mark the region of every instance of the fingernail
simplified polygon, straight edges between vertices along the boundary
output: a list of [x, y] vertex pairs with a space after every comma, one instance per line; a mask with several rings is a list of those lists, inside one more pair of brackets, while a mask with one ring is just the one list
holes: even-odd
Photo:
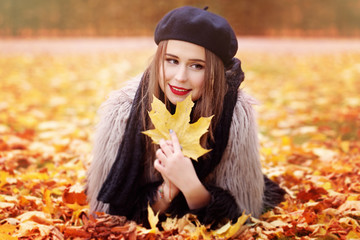
[[171, 129], [168, 131], [171, 133], [173, 133], [173, 130]]

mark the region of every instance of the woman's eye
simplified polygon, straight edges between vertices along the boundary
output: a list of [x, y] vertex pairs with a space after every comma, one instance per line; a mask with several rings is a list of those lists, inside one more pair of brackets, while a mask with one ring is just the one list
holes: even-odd
[[203, 65], [199, 64], [194, 64], [192, 65], [191, 66], [191, 67], [196, 69], [199, 70], [203, 69], [205, 67]]
[[167, 58], [169, 59], [166, 59], [167, 62], [171, 64], [178, 64], [178, 61], [175, 59]]

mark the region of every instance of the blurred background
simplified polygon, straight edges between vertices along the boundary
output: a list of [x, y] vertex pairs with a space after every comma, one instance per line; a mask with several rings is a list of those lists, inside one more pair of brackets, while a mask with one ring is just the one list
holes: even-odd
[[[142, 73], [149, 63], [156, 49], [153, 39], [154, 28], [163, 15], [174, 8], [186, 5], [201, 7], [209, 6], [209, 11], [222, 15], [229, 21], [238, 36], [239, 48], [236, 56], [241, 59], [246, 78], [240, 87], [259, 101], [255, 107], [258, 114], [261, 160], [265, 174], [286, 188], [291, 198], [268, 218], [264, 216], [264, 220], [269, 222], [286, 221], [272, 234], [287, 240], [289, 236], [280, 232], [291, 232], [291, 235], [304, 236], [318, 228], [318, 235], [311, 235], [320, 239], [360, 239], [359, 226], [359, 215], [343, 208], [337, 215], [319, 205], [311, 211], [315, 199], [301, 199], [301, 195], [312, 194], [313, 189], [322, 189], [321, 198], [326, 206], [340, 197], [360, 201], [360, 0], [155, 0], [0, 0], [0, 204], [0, 219], [16, 216], [33, 210], [51, 213], [52, 220], [65, 226], [76, 225], [73, 213], [80, 217], [79, 211], [86, 210], [86, 206], [65, 208], [62, 196], [64, 189], [76, 183], [85, 184], [87, 168], [91, 159], [93, 131], [98, 120], [97, 111], [112, 90], [121, 88], [126, 81]], [[305, 230], [292, 222], [295, 217], [302, 226], [308, 226], [313, 230]], [[252, 229], [260, 229], [257, 224]]]
[[209, 6], [209, 10], [225, 17], [231, 24], [238, 35], [247, 36], [277, 36], [310, 37], [360, 37], [360, 0], [354, 0], [224, 0], [161, 0], [153, 1], [131, 0], [0, 0], [0, 37], [32, 37], [117, 36], [151, 36], [155, 25], [165, 13], [174, 8], [185, 5], [190, 5], [200, 7]]

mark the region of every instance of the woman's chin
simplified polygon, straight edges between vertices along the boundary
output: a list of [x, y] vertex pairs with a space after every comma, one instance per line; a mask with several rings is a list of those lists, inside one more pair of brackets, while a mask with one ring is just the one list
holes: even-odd
[[179, 102], [181, 102], [185, 100], [186, 98], [190, 93], [189, 94], [183, 95], [179, 95], [171, 94], [171, 96], [167, 96], [168, 100], [173, 104], [175, 105]]

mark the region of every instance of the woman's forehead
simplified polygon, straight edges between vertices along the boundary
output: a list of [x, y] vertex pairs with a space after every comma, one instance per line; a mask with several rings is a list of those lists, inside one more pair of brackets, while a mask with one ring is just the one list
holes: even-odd
[[205, 61], [205, 48], [203, 47], [189, 42], [177, 40], [169, 40], [167, 46], [166, 50], [166, 54], [174, 55], [178, 57], [189, 59], [194, 59], [201, 60]]

